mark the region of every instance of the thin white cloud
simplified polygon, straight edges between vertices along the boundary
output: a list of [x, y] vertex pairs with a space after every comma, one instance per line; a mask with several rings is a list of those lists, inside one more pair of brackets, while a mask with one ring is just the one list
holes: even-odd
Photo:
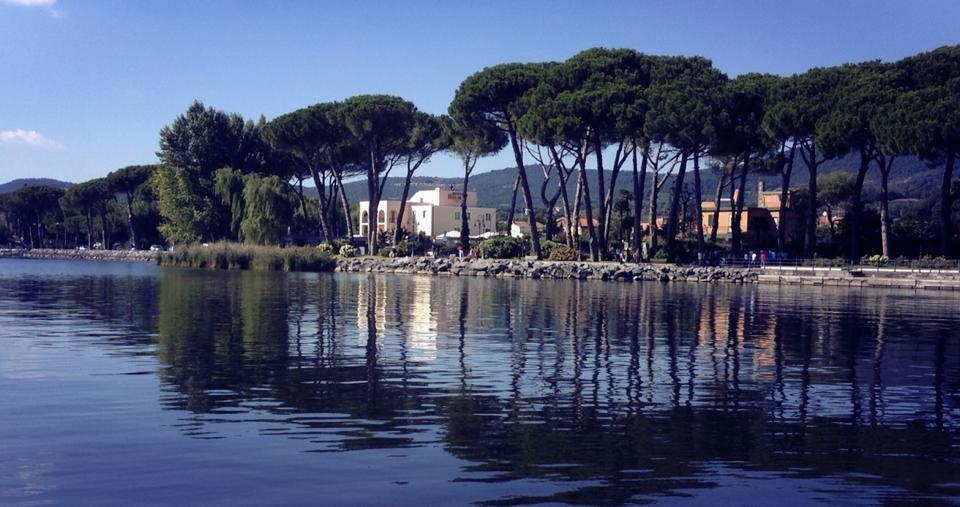
[[2, 2], [11, 5], [26, 7], [52, 7], [56, 2], [56, 0], [2, 0]]
[[46, 9], [52, 17], [57, 18], [63, 17], [63, 12], [57, 9], [56, 6], [57, 0], [0, 0], [1, 3], [13, 6], [32, 8], [39, 8]]
[[42, 149], [63, 149], [63, 144], [53, 139], [46, 137], [34, 130], [30, 130], [16, 129], [18, 130], [0, 131], [0, 142], [11, 144], [20, 144]]

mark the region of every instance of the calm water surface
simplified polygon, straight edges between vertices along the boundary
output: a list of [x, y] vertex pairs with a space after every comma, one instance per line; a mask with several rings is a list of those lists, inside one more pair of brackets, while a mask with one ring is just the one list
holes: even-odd
[[0, 504], [193, 504], [214, 505], [636, 503], [759, 504], [953, 502], [960, 496], [960, 296], [948, 294], [833, 289], [466, 279], [402, 276], [169, 271], [141, 264], [0, 260]]

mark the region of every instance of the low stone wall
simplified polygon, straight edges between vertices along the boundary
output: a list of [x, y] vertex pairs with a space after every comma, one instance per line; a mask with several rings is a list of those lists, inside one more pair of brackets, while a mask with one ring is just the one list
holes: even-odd
[[58, 259], [69, 260], [125, 261], [148, 262], [157, 260], [157, 252], [124, 250], [86, 250], [64, 249], [0, 249], [0, 258]]
[[758, 273], [755, 269], [714, 267], [690, 267], [662, 264], [628, 264], [510, 260], [461, 260], [454, 258], [440, 258], [416, 257], [389, 259], [365, 257], [338, 260], [337, 271], [346, 272], [400, 273], [419, 274], [511, 278], [636, 281], [644, 280], [663, 281], [757, 283]]

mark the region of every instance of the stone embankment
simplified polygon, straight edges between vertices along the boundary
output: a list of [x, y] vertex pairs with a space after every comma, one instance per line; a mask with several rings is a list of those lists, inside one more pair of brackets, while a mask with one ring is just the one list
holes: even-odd
[[157, 252], [125, 250], [87, 250], [65, 249], [0, 249], [0, 258], [56, 259], [71, 260], [121, 261], [149, 262], [157, 260]]
[[366, 257], [338, 260], [337, 271], [344, 272], [400, 273], [415, 274], [510, 278], [633, 281], [663, 281], [757, 283], [758, 271], [754, 269], [715, 267], [691, 267], [662, 264], [623, 264], [580, 262], [561, 262], [514, 260], [461, 260], [454, 258], [439, 258], [415, 257], [388, 259]]

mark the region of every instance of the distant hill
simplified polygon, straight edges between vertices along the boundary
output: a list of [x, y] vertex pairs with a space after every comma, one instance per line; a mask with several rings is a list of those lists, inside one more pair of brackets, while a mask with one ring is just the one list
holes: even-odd
[[[895, 163], [890, 179], [891, 199], [925, 199], [938, 195], [943, 166], [932, 166], [914, 157], [900, 157]], [[470, 189], [478, 192], [479, 206], [508, 209], [517, 170], [513, 167], [471, 175]], [[419, 190], [453, 186], [457, 189], [462, 187], [462, 177], [414, 177], [411, 184], [411, 194]], [[755, 202], [758, 182], [762, 179], [767, 190], [779, 189], [781, 185], [780, 174], [752, 174], [748, 176], [746, 199], [748, 203]], [[851, 156], [841, 159], [828, 161], [819, 167], [819, 175], [837, 171], [856, 172], [859, 158]], [[709, 169], [701, 168], [701, 183], [704, 200], [713, 200], [719, 173]], [[538, 207], [542, 205], [539, 191], [544, 179], [540, 167], [528, 166], [527, 173], [533, 197]], [[865, 183], [864, 196], [867, 202], [875, 200], [879, 193], [879, 172], [872, 166]], [[366, 183], [362, 180], [345, 183], [345, 189], [351, 203], [366, 199]], [[806, 186], [809, 176], [808, 168], [798, 158], [791, 180], [791, 187]], [[402, 192], [403, 178], [397, 177], [387, 179], [384, 195], [385, 199], [399, 199]], [[628, 168], [624, 168], [621, 172], [616, 185], [618, 193], [621, 189], [632, 190], [632, 176]], [[588, 173], [594, 203], [597, 203], [596, 172], [591, 169]], [[666, 203], [673, 183], [669, 180], [661, 191], [662, 204]], [[575, 191], [576, 179], [574, 175], [568, 183], [568, 194], [572, 200]], [[689, 173], [684, 181], [692, 190], [693, 180]], [[548, 195], [553, 193], [556, 187], [554, 182], [549, 182]], [[652, 174], [648, 174], [646, 188], [648, 193]], [[522, 195], [518, 195], [518, 210], [522, 208]], [[312, 195], [316, 195], [316, 190], [308, 188]], [[608, 168], [606, 174], [609, 179], [610, 172]]]
[[0, 194], [13, 192], [24, 186], [31, 185], [46, 185], [58, 187], [58, 188], [67, 189], [73, 185], [73, 183], [47, 178], [23, 178], [10, 181], [6, 183], [0, 184]]

